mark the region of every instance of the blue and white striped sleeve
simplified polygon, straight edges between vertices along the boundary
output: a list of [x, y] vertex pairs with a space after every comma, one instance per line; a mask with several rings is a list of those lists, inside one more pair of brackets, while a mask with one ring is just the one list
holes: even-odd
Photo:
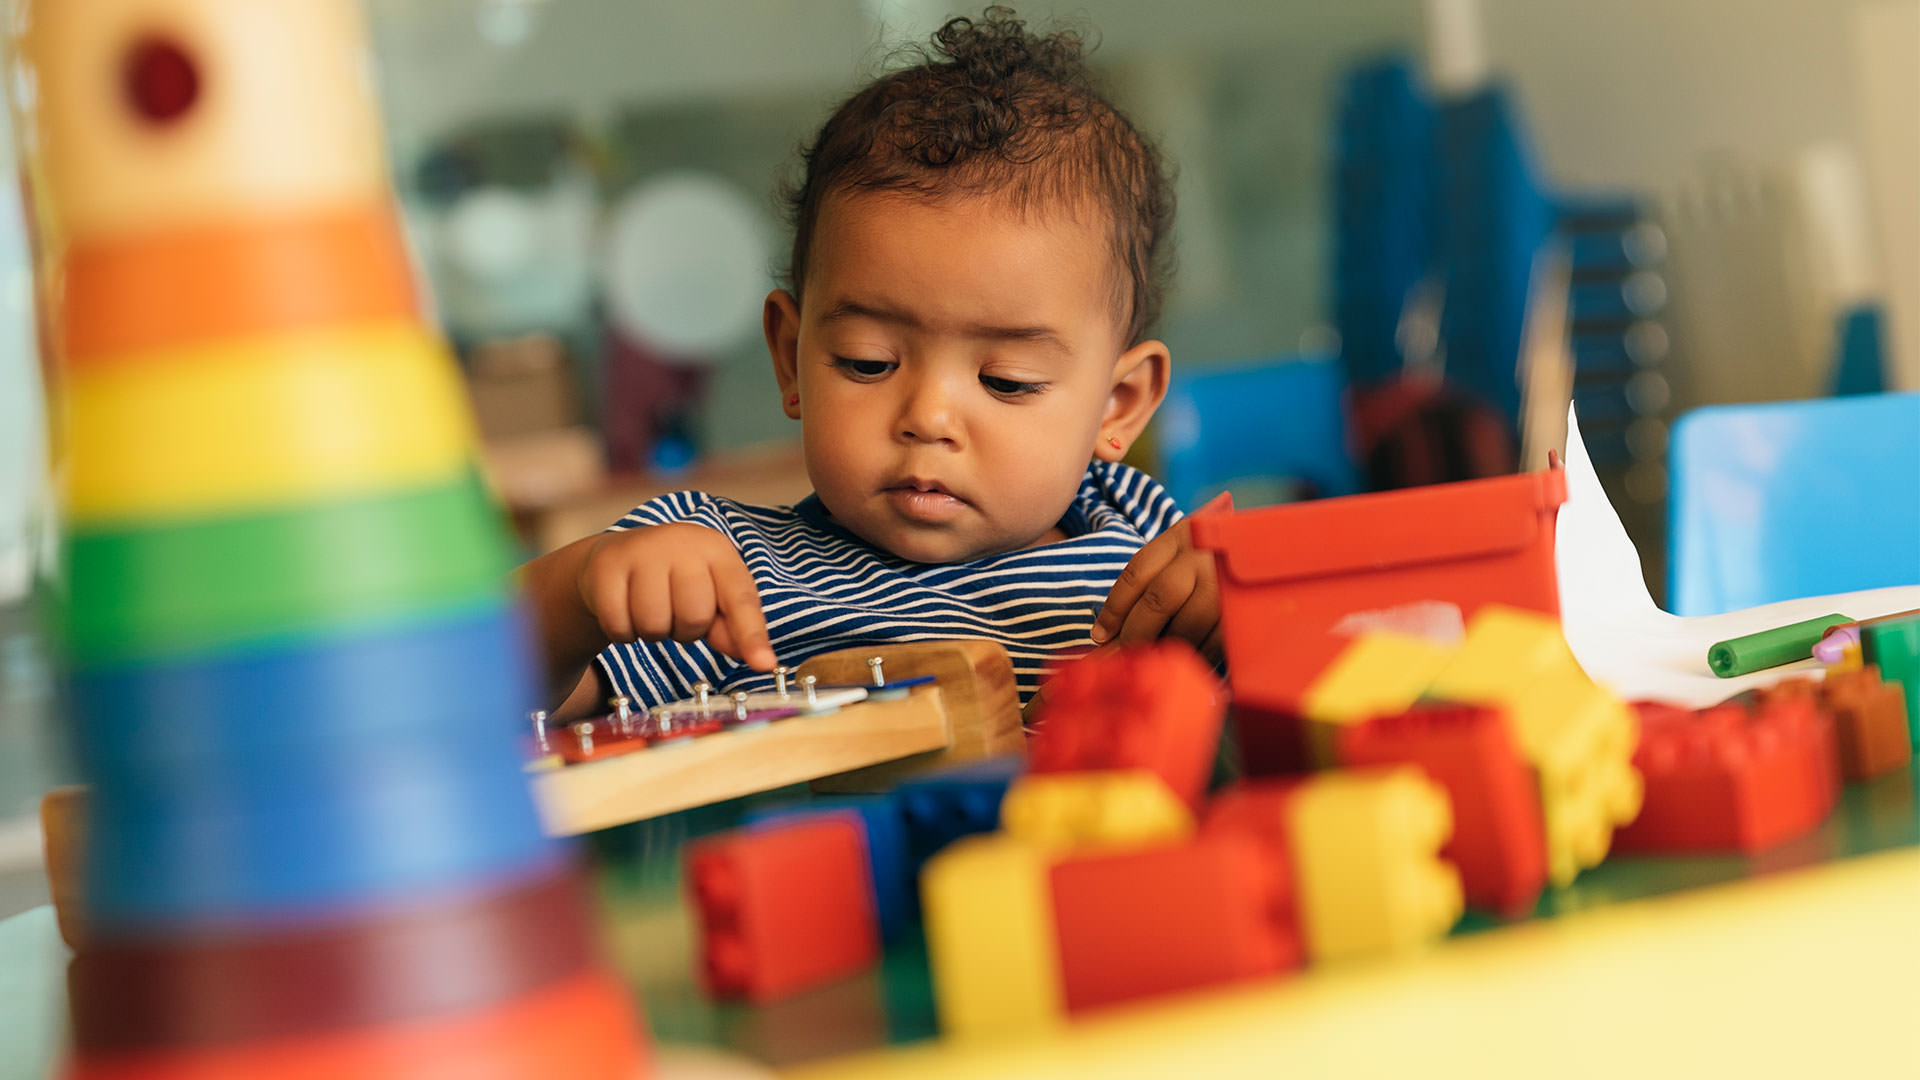
[[640, 526], [676, 523], [691, 521], [705, 509], [712, 506], [715, 497], [703, 492], [687, 490], [659, 496], [634, 508], [604, 531], [613, 532], [624, 531]]

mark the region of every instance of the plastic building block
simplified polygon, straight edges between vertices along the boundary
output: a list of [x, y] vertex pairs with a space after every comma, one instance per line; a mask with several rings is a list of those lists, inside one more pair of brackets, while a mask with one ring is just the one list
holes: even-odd
[[1458, 626], [1485, 604], [1501, 603], [1555, 615], [1559, 607], [1553, 553], [1554, 515], [1567, 494], [1564, 474], [1557, 470], [1195, 517], [1191, 534], [1196, 546], [1216, 552], [1227, 657], [1235, 704], [1297, 711], [1308, 687], [1356, 634], [1370, 630], [1406, 630], [1408, 621]]
[[1019, 756], [987, 759], [919, 774], [901, 783], [892, 794], [900, 809], [907, 831], [909, 857], [916, 873], [926, 860], [953, 841], [963, 836], [994, 831], [1000, 827], [1001, 803], [1010, 784], [1024, 770], [1025, 762]]
[[1300, 777], [1243, 781], [1223, 790], [1208, 804], [1201, 831], [1209, 834], [1222, 831], [1243, 833], [1258, 838], [1282, 862], [1291, 863], [1291, 799], [1312, 778]]
[[1854, 671], [1830, 673], [1822, 685], [1821, 699], [1833, 719], [1843, 777], [1850, 781], [1864, 781], [1902, 767], [1912, 758], [1905, 698], [1901, 685], [1881, 681], [1877, 668], [1867, 667]]
[[716, 997], [743, 997], [762, 1004], [863, 971], [878, 961], [879, 940], [864, 828], [858, 813], [844, 813], [769, 825], [703, 839], [688, 847], [685, 878], [701, 927], [701, 967], [706, 986]]
[[1736, 703], [1696, 712], [1655, 704], [1639, 706], [1643, 735], [1634, 760], [1646, 778], [1646, 804], [1638, 818], [1614, 837], [1620, 852], [1696, 853], [1711, 852], [1759, 853], [1813, 830], [1833, 807], [1831, 725], [1807, 697], [1784, 696], [1751, 712]]
[[1788, 706], [1796, 710], [1795, 716], [1813, 716], [1813, 752], [1816, 759], [1814, 775], [1821, 788], [1820, 797], [1830, 806], [1838, 800], [1843, 776], [1837, 729], [1831, 710], [1827, 706], [1819, 684], [1814, 679], [1801, 677], [1790, 679], [1755, 692], [1748, 708], [1750, 712], [1764, 714]]
[[1317, 962], [1413, 948], [1444, 935], [1462, 914], [1463, 900], [1458, 872], [1438, 856], [1451, 831], [1452, 817], [1445, 790], [1411, 766], [1388, 769], [1343, 771], [1318, 775], [1292, 793], [1289, 805], [1298, 902], [1307, 952]]
[[1641, 809], [1644, 792], [1642, 778], [1631, 763], [1639, 732], [1634, 712], [1583, 674], [1572, 673], [1535, 681], [1507, 704], [1520, 748], [1537, 773], [1545, 828], [1549, 879], [1556, 886], [1568, 885], [1581, 870], [1597, 865], [1606, 857], [1614, 830], [1634, 819]]
[[1183, 839], [1194, 831], [1194, 816], [1157, 775], [1144, 769], [1028, 775], [1017, 780], [1008, 790], [1001, 807], [1002, 827], [1007, 834], [1041, 847], [1066, 851], [1118, 846], [1141, 846]]
[[1047, 852], [1035, 846], [1005, 835], [971, 836], [953, 843], [927, 863], [920, 880], [929, 958], [941, 1031], [949, 1037], [1001, 1039], [1047, 1032], [1062, 1024], [1065, 1012]]
[[1330, 767], [1336, 763], [1334, 750], [1339, 728], [1378, 716], [1403, 713], [1419, 699], [1453, 655], [1453, 650], [1414, 636], [1376, 631], [1359, 637], [1308, 687], [1303, 704], [1310, 758], [1316, 766]]
[[880, 931], [883, 941], [894, 941], [913, 926], [916, 907], [914, 867], [910, 860], [907, 827], [897, 799], [882, 794], [815, 799], [801, 804], [750, 811], [744, 820], [748, 826], [809, 819], [832, 813], [851, 812], [859, 815], [864, 827], [866, 852], [873, 888]]
[[1455, 827], [1441, 854], [1458, 868], [1467, 905], [1514, 916], [1530, 911], [1546, 881], [1546, 849], [1539, 792], [1532, 770], [1520, 753], [1503, 711], [1488, 706], [1421, 706], [1402, 715], [1378, 718], [1341, 730], [1337, 754], [1342, 765], [1356, 767], [1413, 763], [1448, 791]]
[[1081, 770], [1147, 769], [1157, 773], [1174, 793], [1194, 807], [1202, 797], [1216, 753], [1226, 702], [1225, 688], [1213, 670], [1187, 643], [1172, 639], [1150, 645], [1101, 651], [1065, 663], [1044, 683], [1036, 733], [1028, 747], [1029, 769], [1035, 774]]
[[1176, 846], [1068, 859], [1052, 866], [1051, 881], [1064, 998], [1069, 1013], [1180, 990], [1269, 974], [1299, 965], [1301, 949], [1291, 913], [1289, 875], [1256, 838], [1223, 831]]
[[1486, 605], [1467, 624], [1466, 635], [1450, 662], [1438, 673], [1426, 690], [1427, 698], [1474, 703], [1486, 703], [1508, 699], [1531, 682], [1546, 675], [1581, 671], [1566, 642], [1556, 617], [1500, 605]]
[[1864, 621], [1861, 626], [1863, 663], [1877, 666], [1885, 682], [1901, 684], [1904, 692], [1911, 747], [1920, 750], [1920, 616], [1909, 615], [1890, 619]]
[[1840, 671], [1857, 671], [1862, 669], [1865, 665], [1863, 657], [1863, 647], [1857, 644], [1843, 646], [1840, 650], [1839, 658], [1827, 665], [1827, 670], [1831, 672]]
[[1568, 885], [1581, 870], [1598, 864], [1606, 855], [1613, 829], [1633, 818], [1640, 806], [1643, 786], [1630, 765], [1636, 737], [1633, 712], [1586, 676], [1570, 653], [1556, 619], [1530, 612], [1491, 605], [1477, 614], [1457, 655], [1428, 690], [1428, 697], [1503, 708], [1511, 721], [1517, 744], [1538, 778], [1550, 880], [1557, 885]]

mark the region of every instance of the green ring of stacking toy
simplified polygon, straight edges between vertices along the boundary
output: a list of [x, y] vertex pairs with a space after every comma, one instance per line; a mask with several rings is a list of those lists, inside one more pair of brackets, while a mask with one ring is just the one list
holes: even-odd
[[501, 524], [477, 478], [468, 474], [431, 489], [329, 501], [268, 513], [189, 520], [135, 529], [81, 531], [69, 539], [68, 562], [73, 589], [62, 633], [75, 665], [82, 668], [204, 652], [342, 625], [370, 622], [502, 595], [511, 559]]

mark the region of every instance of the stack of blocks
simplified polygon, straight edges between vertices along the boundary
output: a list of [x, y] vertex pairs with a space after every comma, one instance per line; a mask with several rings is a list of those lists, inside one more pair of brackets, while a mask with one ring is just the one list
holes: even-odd
[[928, 944], [943, 1030], [955, 1037], [1001, 1037], [1039, 1033], [1083, 1012], [1137, 999], [1285, 972], [1309, 957], [1322, 962], [1404, 949], [1442, 936], [1461, 915], [1460, 880], [1437, 855], [1452, 828], [1445, 791], [1412, 768], [1365, 770], [1284, 781], [1255, 781], [1208, 799], [1206, 784], [1224, 713], [1223, 689], [1209, 667], [1182, 643], [1165, 642], [1153, 647], [1095, 654], [1062, 667], [1048, 684], [1028, 775], [1016, 781], [1003, 802], [1000, 832], [963, 840], [931, 860], [921, 880]]
[[1876, 775], [1906, 761], [1900, 688], [1857, 670], [1821, 686], [1784, 684], [1751, 710], [1735, 704], [1702, 713], [1619, 702], [1582, 673], [1551, 616], [1486, 603], [1451, 647], [1391, 632], [1360, 634], [1301, 693], [1304, 743], [1319, 772], [1249, 779], [1210, 796], [1206, 787], [1224, 716], [1224, 689], [1206, 663], [1180, 642], [1099, 651], [1061, 666], [1047, 682], [1027, 760], [994, 760], [916, 777], [888, 794], [764, 812], [746, 829], [699, 842], [687, 862], [692, 900], [701, 913], [706, 984], [717, 994], [767, 1001], [866, 969], [912, 919], [910, 888], [916, 877], [941, 1026], [949, 1037], [999, 1039], [1043, 1034], [1093, 1009], [1330, 962], [1404, 952], [1443, 937], [1469, 906], [1511, 918], [1529, 914], [1547, 884], [1564, 885], [1617, 849], [1648, 852], [1757, 851], [1807, 831], [1831, 812], [1843, 764], [1849, 777]]
[[70, 595], [64, 626], [78, 749], [92, 787], [84, 920], [72, 975], [73, 1077], [561, 1075], [628, 1079], [644, 1071], [646, 1052], [626, 988], [600, 965], [588, 909], [566, 853], [542, 836], [522, 774], [515, 731], [536, 693], [504, 578], [511, 551], [477, 475], [463, 393], [453, 362], [423, 323], [387, 183], [357, 4], [347, 0], [45, 0], [25, 5], [18, 61], [36, 80], [34, 192], [63, 283], [53, 338], [60, 359]]
[[1830, 814], [1838, 794], [1839, 765], [1832, 721], [1809, 694], [1788, 694], [1750, 710], [1734, 702], [1698, 712], [1654, 704], [1639, 705], [1643, 736], [1635, 760], [1647, 779], [1645, 810], [1617, 838], [1621, 852], [1738, 852], [1753, 855], [1811, 831]]
[[1555, 619], [1532, 612], [1487, 604], [1473, 617], [1457, 649], [1391, 633], [1364, 634], [1350, 645], [1309, 688], [1303, 699], [1312, 745], [1324, 764], [1359, 766], [1401, 763], [1419, 766], [1448, 791], [1456, 821], [1447, 856], [1460, 870], [1468, 901], [1475, 907], [1511, 914], [1528, 912], [1547, 880], [1561, 886], [1606, 857], [1612, 832], [1638, 814], [1643, 794], [1641, 777], [1631, 765], [1637, 730], [1632, 712], [1585, 676], [1568, 650]]
[[873, 912], [894, 880], [917, 879], [942, 1029], [955, 1037], [1008, 1037], [1051, 1030], [1075, 1015], [1124, 1002], [1292, 970], [1306, 958], [1331, 961], [1414, 948], [1446, 934], [1463, 910], [1460, 876], [1439, 857], [1454, 823], [1446, 789], [1408, 765], [1248, 783], [1209, 799], [1206, 789], [1224, 718], [1225, 691], [1210, 667], [1182, 642], [1106, 651], [1063, 665], [1050, 681], [1024, 773], [1016, 760], [979, 763], [914, 778], [887, 795], [853, 803], [840, 799], [760, 814], [743, 829], [704, 839], [688, 849], [689, 900], [698, 913], [704, 983], [715, 995], [767, 1002], [866, 969], [890, 934]]

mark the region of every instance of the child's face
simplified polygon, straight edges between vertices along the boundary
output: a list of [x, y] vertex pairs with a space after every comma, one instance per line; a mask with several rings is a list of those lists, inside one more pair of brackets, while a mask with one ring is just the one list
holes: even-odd
[[835, 519], [873, 545], [918, 562], [957, 562], [1061, 539], [1057, 526], [1093, 456], [1116, 461], [1145, 425], [1165, 391], [1169, 360], [1159, 341], [1127, 348], [1116, 293], [1117, 268], [1102, 215], [1022, 214], [983, 198], [930, 201], [887, 194], [832, 195], [821, 206], [800, 305], [782, 290], [767, 299], [766, 332], [789, 415], [802, 419], [807, 468], [819, 498]]

